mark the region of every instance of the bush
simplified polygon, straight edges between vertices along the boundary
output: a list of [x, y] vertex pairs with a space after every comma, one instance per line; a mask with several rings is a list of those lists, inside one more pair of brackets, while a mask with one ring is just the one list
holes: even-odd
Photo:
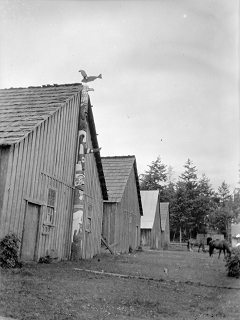
[[231, 256], [230, 257], [228, 256], [226, 260], [227, 274], [228, 276], [233, 277], [237, 277], [237, 279], [240, 275], [240, 247], [236, 247], [238, 248], [233, 248], [231, 252]]
[[20, 242], [19, 238], [13, 233], [13, 234], [6, 235], [5, 237], [0, 240], [0, 266], [3, 268], [12, 268], [21, 267], [22, 263], [18, 261], [19, 244]]
[[168, 250], [169, 245], [168, 242], [164, 242], [163, 245], [163, 250]]

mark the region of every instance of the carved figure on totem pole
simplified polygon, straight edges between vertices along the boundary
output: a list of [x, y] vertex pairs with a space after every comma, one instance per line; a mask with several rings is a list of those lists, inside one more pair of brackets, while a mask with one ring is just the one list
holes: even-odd
[[82, 81], [83, 83], [87, 83], [95, 80], [98, 78], [102, 79], [102, 74], [100, 74], [97, 76], [87, 76], [87, 74], [84, 70], [80, 70], [78, 71], [82, 74], [83, 78]]

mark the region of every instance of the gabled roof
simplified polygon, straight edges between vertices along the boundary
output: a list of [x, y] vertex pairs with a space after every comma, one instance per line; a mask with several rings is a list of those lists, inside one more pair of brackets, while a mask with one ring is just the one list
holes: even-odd
[[114, 157], [102, 157], [102, 162], [107, 188], [109, 200], [111, 202], [120, 202], [122, 198], [129, 176], [133, 167], [134, 169], [135, 177], [138, 196], [139, 206], [141, 215], [143, 214], [142, 207], [139, 182], [137, 170], [136, 160], [135, 156], [116, 156]]
[[[0, 89], [0, 147], [14, 144], [20, 142], [39, 126], [43, 122], [64, 106], [66, 102], [72, 99], [83, 90], [83, 85], [80, 83], [73, 83], [75, 84], [53, 85], [47, 85], [36, 87], [20, 88]], [[108, 199], [106, 186], [101, 159], [100, 152], [94, 153], [96, 161], [104, 200]], [[92, 140], [93, 148], [99, 148], [96, 131], [90, 100], [89, 98], [88, 119], [90, 132]]]
[[74, 97], [77, 93], [81, 91], [83, 87], [82, 84], [69, 84], [65, 85], [59, 85], [22, 88], [0, 89], [0, 145], [10, 145], [19, 142], [23, 139], [39, 125], [50, 116], [58, 110], [70, 99]]
[[166, 223], [167, 219], [169, 215], [168, 216], [169, 210], [169, 203], [165, 202], [160, 202], [160, 209], [161, 221], [161, 225], [162, 231], [165, 231]]
[[159, 196], [159, 191], [157, 190], [141, 190], [141, 195], [143, 210], [143, 216], [141, 219], [141, 229], [152, 229], [153, 227], [154, 222], [157, 208]]

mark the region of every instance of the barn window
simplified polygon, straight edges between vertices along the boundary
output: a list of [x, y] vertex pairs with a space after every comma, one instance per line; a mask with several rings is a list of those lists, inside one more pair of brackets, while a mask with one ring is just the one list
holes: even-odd
[[56, 191], [52, 189], [49, 188], [48, 192], [47, 207], [47, 212], [46, 219], [45, 223], [52, 224], [53, 224], [54, 213], [55, 209], [56, 193]]

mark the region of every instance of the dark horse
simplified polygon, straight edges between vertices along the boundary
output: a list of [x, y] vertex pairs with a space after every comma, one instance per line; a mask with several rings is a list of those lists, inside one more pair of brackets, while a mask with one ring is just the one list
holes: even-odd
[[194, 246], [200, 247], [198, 249], [198, 253], [200, 250], [201, 247], [202, 249], [203, 250], [201, 251], [206, 252], [204, 244], [204, 240], [200, 239], [198, 239], [200, 240], [191, 238], [188, 240], [187, 247], [190, 251], [193, 251], [192, 248]]
[[211, 237], [207, 237], [207, 244], [208, 246], [211, 240], [212, 242], [212, 238]]
[[218, 259], [220, 258], [220, 255], [223, 250], [224, 256], [226, 251], [230, 257], [231, 256], [231, 252], [230, 245], [226, 240], [213, 240], [209, 242], [209, 253], [210, 257], [212, 256], [214, 249], [218, 249], [219, 250], [219, 254]]

